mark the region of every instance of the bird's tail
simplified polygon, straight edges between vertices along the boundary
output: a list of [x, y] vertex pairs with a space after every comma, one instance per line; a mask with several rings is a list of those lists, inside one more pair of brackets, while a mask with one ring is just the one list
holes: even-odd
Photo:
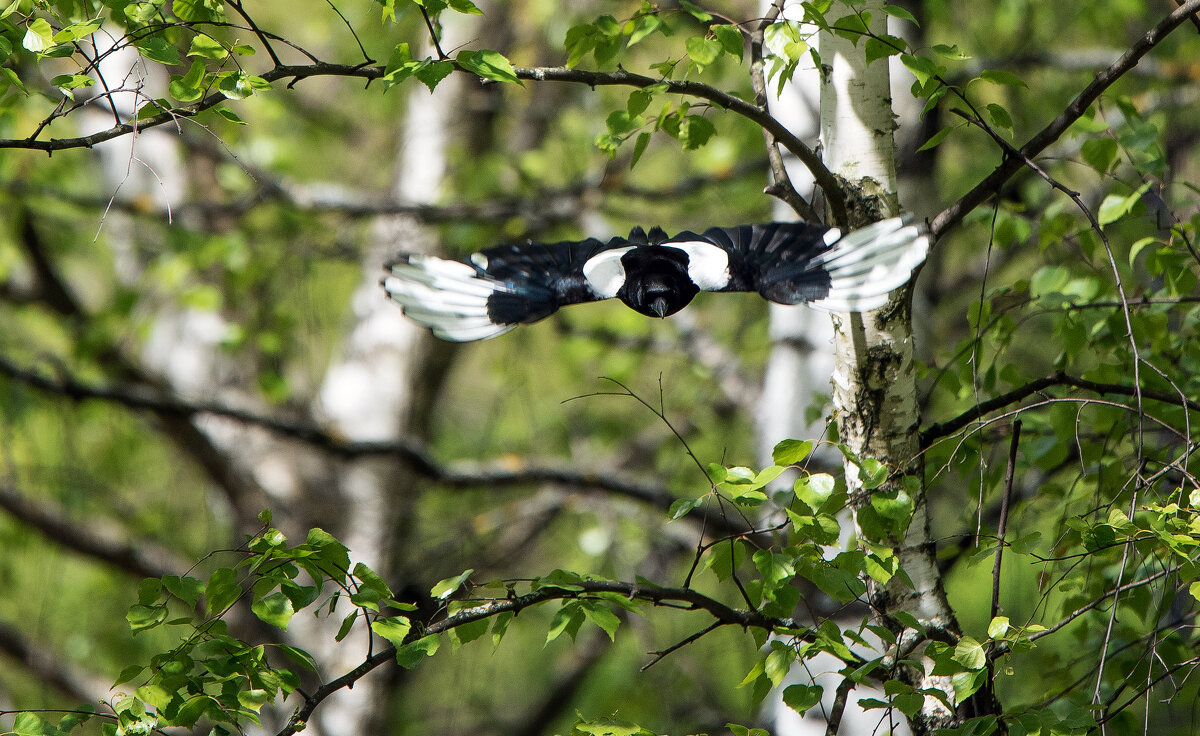
[[415, 322], [429, 328], [441, 339], [460, 342], [491, 338], [512, 330], [515, 324], [498, 324], [491, 319], [488, 308], [489, 298], [498, 292], [507, 292], [510, 287], [504, 282], [481, 277], [476, 269], [465, 263], [421, 255], [404, 255], [384, 267], [389, 275], [380, 282], [390, 298], [400, 304], [405, 315]]
[[887, 302], [889, 292], [908, 282], [914, 270], [925, 260], [929, 247], [929, 235], [923, 224], [914, 224], [910, 214], [881, 221], [849, 233], [835, 242], [818, 259], [830, 278], [829, 294], [822, 299], [811, 302], [811, 306], [829, 311], [861, 312], [879, 308]]

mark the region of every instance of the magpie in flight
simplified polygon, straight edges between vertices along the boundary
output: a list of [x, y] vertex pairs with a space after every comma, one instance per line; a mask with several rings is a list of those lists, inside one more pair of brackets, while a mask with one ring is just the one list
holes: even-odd
[[699, 291], [756, 292], [771, 301], [783, 304], [806, 303], [830, 311], [866, 311], [884, 305], [888, 293], [906, 283], [925, 258], [930, 243], [926, 230], [908, 217], [892, 218], [846, 234], [836, 228], [796, 222], [708, 229], [701, 234], [685, 231], [671, 238], [657, 226], [648, 232], [636, 226], [627, 238], [615, 237], [606, 243], [593, 238], [545, 244], [500, 245], [472, 254], [463, 262], [405, 253], [384, 267], [388, 274], [381, 282], [389, 297], [399, 303], [405, 315], [446, 340], [461, 342], [497, 337], [520, 324], [537, 322], [566, 305], [616, 298], [647, 317], [667, 317], [686, 307]]

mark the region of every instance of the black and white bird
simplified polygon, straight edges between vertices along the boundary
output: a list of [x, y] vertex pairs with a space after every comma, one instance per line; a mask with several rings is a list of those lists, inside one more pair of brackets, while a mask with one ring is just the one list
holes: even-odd
[[866, 311], [884, 305], [889, 292], [905, 284], [925, 258], [930, 243], [926, 231], [907, 217], [895, 217], [846, 234], [837, 228], [801, 223], [778, 223], [709, 229], [700, 234], [686, 231], [669, 238], [661, 228], [634, 228], [627, 238], [613, 238], [606, 243], [594, 238], [545, 244], [501, 245], [472, 254], [463, 262], [405, 253], [384, 267], [388, 274], [381, 282], [389, 297], [399, 303], [405, 315], [443, 339], [461, 342], [497, 337], [520, 324], [535, 323], [567, 305], [617, 298], [636, 311], [649, 317], [667, 317], [686, 307], [699, 292], [757, 292], [766, 299], [783, 304], [807, 303], [828, 311]]

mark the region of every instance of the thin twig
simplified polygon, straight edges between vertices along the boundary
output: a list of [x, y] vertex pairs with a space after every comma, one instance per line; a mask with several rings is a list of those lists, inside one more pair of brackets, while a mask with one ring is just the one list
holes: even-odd
[[1004, 488], [997, 531], [997, 543], [992, 574], [993, 578], [992, 600], [989, 620], [994, 618], [998, 615], [1000, 608], [1000, 578], [1005, 538], [1009, 510], [1011, 504], [1016, 462], [1022, 424], [1021, 420], [1016, 420], [1013, 424], [1010, 447], [1004, 482]]

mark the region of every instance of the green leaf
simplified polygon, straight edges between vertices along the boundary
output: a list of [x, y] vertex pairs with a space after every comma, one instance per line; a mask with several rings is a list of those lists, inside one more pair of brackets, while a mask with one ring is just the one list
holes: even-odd
[[980, 75], [981, 79], [1000, 85], [1022, 87], [1027, 87], [1027, 84], [1015, 74], [1001, 70], [984, 70]]
[[1149, 188], [1152, 182], [1148, 180], [1133, 192], [1127, 195], [1111, 194], [1107, 195], [1101, 204], [1097, 213], [1097, 219], [1100, 225], [1106, 225], [1116, 221], [1129, 214], [1140, 201], [1142, 197]]
[[335, 641], [342, 641], [350, 632], [357, 619], [360, 609], [356, 608], [343, 618], [338, 631], [335, 633]]
[[689, 114], [680, 122], [679, 139], [685, 150], [694, 150], [705, 145], [716, 131], [715, 126], [707, 119], [698, 115]]
[[204, 582], [189, 576], [182, 577], [169, 575], [161, 578], [163, 587], [172, 595], [181, 600], [190, 606], [194, 606], [205, 592]]
[[824, 688], [818, 685], [809, 685], [797, 684], [788, 686], [783, 690], [782, 697], [784, 703], [793, 710], [802, 715], [810, 709], [820, 703]]
[[448, 599], [454, 592], [458, 590], [474, 571], [473, 569], [468, 569], [456, 576], [444, 579], [435, 584], [431, 590], [431, 594], [435, 599], [443, 600]]
[[955, 647], [953, 660], [969, 670], [977, 670], [983, 668], [986, 664], [986, 654], [982, 645], [976, 640], [969, 636], [963, 636]]
[[702, 67], [714, 63], [724, 51], [722, 43], [717, 40], [697, 36], [687, 39], [685, 46], [688, 56], [698, 65]]
[[152, 606], [141, 604], [132, 605], [126, 615], [126, 619], [132, 632], [136, 633], [145, 630], [156, 627], [166, 620], [168, 610], [165, 605], [156, 605]]
[[1009, 630], [1010, 626], [1010, 619], [1005, 616], [996, 616], [990, 622], [988, 628], [988, 636], [991, 638], [997, 638], [1005, 636]]
[[[644, 131], [639, 134], [636, 139], [630, 165], [631, 170], [639, 161], [646, 149], [652, 135], [648, 132]], [[678, 518], [675, 515], [670, 518]]]
[[573, 639], [585, 617], [578, 601], [572, 601], [563, 604], [555, 613], [552, 619], [544, 642], [548, 644], [560, 637], [564, 633], [568, 633]]
[[939, 130], [916, 150], [921, 151], [931, 149], [942, 143], [952, 130], [950, 127], [944, 127]]
[[965, 60], [973, 58], [961, 50], [957, 44], [953, 45], [941, 44], [936, 44], [931, 47], [934, 52], [944, 57], [955, 60]]
[[907, 10], [901, 7], [893, 5], [885, 5], [882, 9], [885, 14], [910, 22], [918, 26], [920, 25], [916, 18]]
[[112, 686], [113, 688], [124, 683], [131, 681], [145, 670], [145, 665], [131, 665], [124, 668], [119, 674]]
[[55, 43], [61, 44], [77, 41], [92, 35], [95, 31], [99, 30], [103, 24], [103, 20], [99, 18], [79, 23], [75, 23], [65, 27], [54, 35], [53, 39]]
[[781, 466], [787, 466], [799, 464], [811, 454], [814, 446], [812, 442], [787, 439], [776, 444], [772, 451], [772, 457], [774, 464]]
[[1002, 106], [996, 103], [989, 103], [987, 106], [989, 117], [994, 127], [998, 127], [1004, 130], [1011, 138], [1013, 133], [1013, 122], [1007, 110]]
[[43, 736], [46, 732], [47, 724], [37, 714], [28, 712], [20, 712], [16, 714], [12, 733], [18, 736]]
[[440, 82], [453, 72], [454, 68], [453, 63], [447, 60], [441, 60], [437, 61], [430, 61], [419, 66], [413, 75], [429, 88], [431, 92], [435, 89]]
[[[706, 497], [703, 496], [695, 499], [677, 499], [673, 501], [669, 509], [668, 515], [671, 520], [677, 520], [704, 504]], [[646, 132], [641, 135], [648, 135]]]
[[416, 641], [398, 648], [396, 656], [397, 662], [400, 666], [406, 669], [413, 669], [423, 659], [434, 655], [440, 647], [440, 639], [438, 634], [430, 634]]
[[377, 619], [371, 623], [371, 628], [374, 633], [380, 636], [398, 648], [404, 645], [404, 640], [412, 628], [411, 621], [404, 617], [389, 617]]
[[143, 57], [162, 64], [173, 65], [180, 64], [181, 60], [178, 49], [163, 38], [155, 36], [139, 40], [135, 46]]
[[680, 0], [680, 6], [696, 19], [705, 23], [714, 19], [711, 15], [693, 3], [686, 0]]
[[868, 64], [876, 60], [903, 53], [907, 47], [905, 41], [898, 37], [886, 35], [878, 37], [869, 37], [864, 47], [865, 59]]
[[[352, 572], [353, 576], [357, 578], [362, 582], [364, 586], [369, 587], [378, 592], [380, 598], [389, 598], [393, 597], [393, 592], [384, 580], [384, 579], [363, 563], [359, 562], [355, 566]], [[463, 574], [469, 576], [470, 570]]]
[[41, 53], [53, 46], [53, 30], [48, 21], [43, 18], [35, 18], [27, 27], [22, 42], [24, 48], [35, 53]]
[[663, 28], [662, 22], [657, 14], [648, 14], [639, 19], [627, 42], [627, 46], [631, 47], [653, 33]]
[[583, 612], [587, 619], [591, 621], [608, 634], [610, 640], [615, 641], [615, 634], [621, 622], [619, 617], [605, 605], [592, 602], [583, 602], [582, 607]]
[[833, 494], [836, 484], [835, 479], [830, 475], [822, 473], [803, 476], [797, 480], [793, 487], [797, 497], [815, 511]]
[[860, 40], [870, 35], [869, 26], [871, 14], [865, 11], [861, 13], [852, 13], [835, 20], [831, 27], [835, 34], [849, 41], [856, 46]]
[[258, 712], [265, 704], [271, 700], [271, 695], [267, 690], [259, 689], [252, 689], [248, 690], [239, 691], [237, 695], [237, 700], [242, 707], [254, 712]]
[[979, 669], [971, 671], [956, 673], [950, 677], [955, 694], [955, 702], [963, 702], [981, 688], [987, 679], [987, 669]]
[[1081, 147], [1081, 156], [1086, 163], [1100, 173], [1106, 173], [1118, 156], [1118, 145], [1116, 140], [1105, 137], [1086, 140]]
[[224, 59], [229, 55], [229, 51], [219, 42], [207, 35], [203, 34], [198, 34], [193, 37], [188, 51], [186, 55], [190, 57], [194, 56], [208, 59], [217, 60]]
[[744, 39], [742, 32], [735, 26], [728, 24], [719, 24], [711, 27], [710, 30], [719, 42], [726, 53], [736, 57], [741, 61], [743, 57]]
[[254, 602], [251, 607], [254, 614], [264, 622], [285, 630], [294, 612], [291, 600], [281, 592], [274, 592]]
[[238, 600], [242, 593], [242, 588], [237, 582], [236, 572], [230, 568], [219, 568], [211, 574], [206, 587], [207, 602], [206, 609], [209, 615], [218, 615]]
[[204, 88], [205, 64], [200, 60], [195, 60], [185, 75], [172, 75], [168, 90], [172, 97], [184, 103], [197, 101], [203, 96]]
[[901, 54], [901, 62], [914, 74], [921, 85], [925, 85], [932, 79], [942, 74], [945, 70], [926, 57], [910, 55], [911, 54]]
[[474, 51], [465, 50], [460, 52], [456, 58], [457, 63], [464, 69], [473, 73], [485, 79], [507, 83], [513, 83], [523, 87], [522, 81], [516, 76], [514, 69], [508, 59], [497, 51], [485, 49], [484, 50]]

